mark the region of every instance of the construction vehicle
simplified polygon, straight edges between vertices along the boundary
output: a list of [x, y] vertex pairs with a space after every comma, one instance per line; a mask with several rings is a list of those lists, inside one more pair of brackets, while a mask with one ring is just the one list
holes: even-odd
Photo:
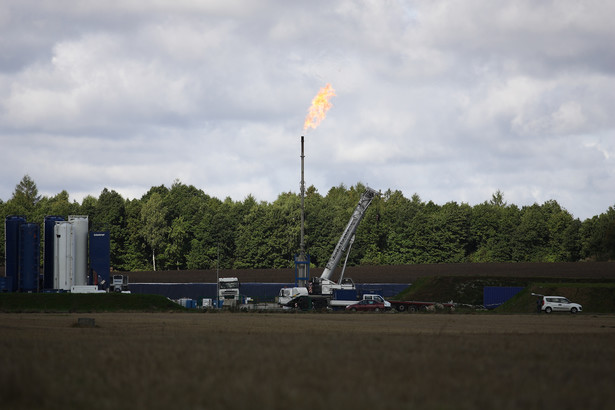
[[[344, 273], [349, 253], [353, 243], [356, 231], [374, 197], [379, 193], [368, 186], [360, 199], [353, 213], [320, 277], [314, 277], [309, 279], [307, 287], [282, 288], [277, 299], [278, 304], [283, 307], [316, 308], [344, 308], [358, 300], [355, 284], [350, 278], [344, 278]], [[346, 256], [341, 274], [337, 282], [331, 279], [345, 251]]]
[[223, 277], [218, 279], [218, 307], [222, 306], [223, 307], [234, 308], [238, 307], [241, 303], [240, 290], [240, 283], [237, 277]]

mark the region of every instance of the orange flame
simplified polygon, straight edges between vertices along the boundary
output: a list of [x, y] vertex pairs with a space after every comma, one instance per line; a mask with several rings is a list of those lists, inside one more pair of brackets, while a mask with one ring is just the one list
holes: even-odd
[[330, 109], [332, 105], [329, 101], [330, 98], [336, 95], [334, 90], [329, 83], [324, 86], [312, 100], [312, 104], [306, 117], [304, 124], [304, 131], [311, 127], [311, 128], [315, 129], [326, 116], [326, 112]]

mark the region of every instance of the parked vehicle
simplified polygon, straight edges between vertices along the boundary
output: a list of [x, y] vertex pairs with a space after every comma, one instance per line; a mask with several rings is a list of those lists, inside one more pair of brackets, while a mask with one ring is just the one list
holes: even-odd
[[572, 302], [565, 297], [561, 296], [546, 296], [540, 295], [542, 299], [540, 300], [541, 306], [541, 311], [548, 313], [560, 311], [569, 312], [575, 314], [582, 311], [582, 305]]
[[234, 308], [238, 307], [241, 303], [240, 290], [240, 281], [235, 277], [222, 277], [218, 279], [218, 303], [227, 308]]
[[381, 295], [375, 294], [364, 294], [363, 296], [363, 300], [373, 300], [380, 303], [383, 303], [386, 310], [392, 309], [391, 308], [391, 303], [383, 298]]
[[346, 310], [351, 311], [382, 311], [386, 309], [384, 303], [377, 301], [373, 299], [365, 299], [358, 302], [359, 303], [352, 304], [346, 307]]
[[109, 287], [109, 292], [126, 293], [130, 293], [128, 289], [128, 276], [124, 275], [113, 275]]

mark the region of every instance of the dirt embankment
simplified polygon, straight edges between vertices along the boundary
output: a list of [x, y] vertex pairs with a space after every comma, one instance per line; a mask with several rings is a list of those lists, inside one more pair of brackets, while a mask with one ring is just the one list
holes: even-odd
[[[477, 263], [443, 264], [376, 266], [362, 266], [348, 267], [344, 275], [351, 278], [357, 283], [411, 283], [420, 278], [443, 276], [534, 278], [587, 279], [615, 279], [615, 262], [578, 262], [574, 263]], [[206, 270], [157, 271], [125, 272], [130, 278], [131, 283], [216, 283], [216, 269]], [[221, 269], [218, 274], [223, 277], [232, 276], [237, 277], [243, 282], [278, 283], [287, 283], [294, 282], [294, 269]], [[313, 268], [310, 272], [310, 276], [319, 276], [322, 272], [322, 268]], [[337, 270], [336, 275], [341, 271]]]

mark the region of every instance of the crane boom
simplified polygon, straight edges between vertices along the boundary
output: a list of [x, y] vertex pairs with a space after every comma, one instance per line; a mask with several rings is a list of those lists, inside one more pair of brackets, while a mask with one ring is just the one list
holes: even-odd
[[347, 225], [321, 275], [320, 278], [329, 280], [347, 248], [356, 232], [357, 228], [373, 199], [377, 194], [377, 192], [371, 188], [367, 187], [365, 191], [362, 195]]

